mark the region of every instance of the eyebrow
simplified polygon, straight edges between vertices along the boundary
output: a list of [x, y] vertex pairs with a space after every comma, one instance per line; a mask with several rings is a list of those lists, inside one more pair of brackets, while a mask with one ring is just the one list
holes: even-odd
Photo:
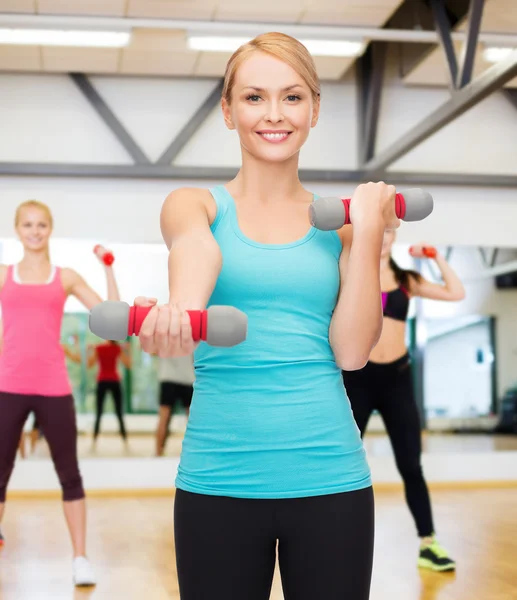
[[[293, 84], [282, 89], [281, 91], [289, 91], [295, 88], [300, 87], [301, 89], [302, 85], [300, 84]], [[252, 89], [256, 91], [263, 92], [265, 91], [264, 88], [259, 87], [255, 86], [246, 86], [242, 89]]]

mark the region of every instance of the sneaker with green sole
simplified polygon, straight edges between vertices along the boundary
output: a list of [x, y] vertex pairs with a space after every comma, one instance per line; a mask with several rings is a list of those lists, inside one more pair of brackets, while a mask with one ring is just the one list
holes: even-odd
[[418, 563], [418, 567], [429, 569], [433, 571], [443, 572], [454, 571], [456, 568], [456, 563], [449, 555], [448, 551], [444, 548], [435, 540], [430, 544], [420, 548]]

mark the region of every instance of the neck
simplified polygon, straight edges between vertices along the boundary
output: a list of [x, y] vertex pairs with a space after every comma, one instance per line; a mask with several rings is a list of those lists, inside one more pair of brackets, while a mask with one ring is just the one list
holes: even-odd
[[24, 254], [20, 264], [24, 266], [32, 269], [36, 269], [50, 265], [50, 260], [48, 248], [40, 250], [36, 251], [24, 249]]
[[252, 198], [261, 203], [277, 203], [283, 201], [292, 201], [294, 197], [299, 196], [304, 190], [298, 176], [298, 154], [281, 163], [276, 163], [258, 160], [243, 149], [242, 166], [235, 179], [231, 181], [229, 186], [232, 190], [232, 195], [241, 197]]
[[381, 256], [380, 265], [381, 272], [382, 270], [386, 270], [390, 268], [389, 262], [391, 257], [390, 256], [388, 253], [387, 255], [383, 256]]

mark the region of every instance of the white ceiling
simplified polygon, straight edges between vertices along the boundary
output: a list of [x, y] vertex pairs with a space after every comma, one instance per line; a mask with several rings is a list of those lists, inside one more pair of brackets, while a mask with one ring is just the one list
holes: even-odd
[[[382, 27], [404, 0], [350, 0], [344, 3], [332, 0], [128, 0], [0, 0], [0, 13], [118, 17], [204, 20], [319, 25]], [[222, 76], [230, 53], [213, 53], [192, 51], [187, 48], [185, 32], [180, 30], [134, 29], [131, 45], [123, 49], [107, 49], [11, 46], [0, 45], [0, 70], [50, 72], [80, 71], [92, 74], [101, 73], [143, 75], [196, 76]], [[355, 59], [328, 57], [314, 57], [321, 80], [336, 80], [341, 78], [353, 63]]]
[[[261, 23], [335, 26], [381, 28], [404, 0], [262, 0], [258, 1], [246, 0], [0, 0], [0, 13], [35, 15], [61, 15], [128, 18], [173, 19], [178, 20]], [[73, 71], [89, 73], [158, 76], [222, 76], [230, 53], [213, 53], [188, 50], [185, 30], [134, 28], [130, 45], [122, 49], [76, 48], [0, 45], [0, 71], [66, 72]], [[421, 60], [403, 80], [407, 85], [448, 86], [448, 67], [442, 50], [439, 46]], [[485, 32], [517, 34], [517, 0], [485, 0], [481, 30]], [[354, 58], [314, 57], [321, 80], [337, 80], [342, 78], [353, 64]], [[482, 45], [479, 45], [473, 75], [478, 75], [492, 65], [482, 59]], [[467, 20], [463, 20], [455, 30], [465, 30]], [[517, 88], [517, 78], [506, 85]], [[459, 41], [456, 45], [458, 58], [462, 50]]]

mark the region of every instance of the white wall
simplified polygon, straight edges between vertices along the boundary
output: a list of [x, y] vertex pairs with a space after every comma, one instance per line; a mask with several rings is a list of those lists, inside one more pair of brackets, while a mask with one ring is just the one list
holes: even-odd
[[[132, 162], [67, 75], [0, 74], [0, 161], [85, 162], [127, 164]], [[393, 165], [393, 169], [413, 171], [514, 174], [517, 161], [517, 111], [501, 94], [495, 93], [447, 126]], [[113, 111], [152, 160], [156, 159], [214, 87], [216, 80], [164, 79], [95, 76], [91, 80]], [[353, 83], [323, 83], [321, 119], [302, 151], [300, 165], [305, 168], [352, 169], [357, 167], [356, 90]], [[449, 98], [449, 90], [437, 88], [408, 87], [392, 81], [384, 89], [378, 130], [377, 151], [385, 149]], [[220, 108], [216, 107], [176, 161], [176, 165], [236, 166], [240, 165], [240, 151], [235, 133], [227, 130], [221, 117]]]
[[[0, 161], [17, 161], [130, 164], [130, 159], [66, 75], [0, 74]], [[0, 181], [0, 238], [12, 234], [11, 218], [17, 204], [31, 196], [50, 203], [56, 218], [56, 236], [89, 239], [97, 237], [117, 242], [161, 242], [158, 219], [161, 203], [170, 190], [183, 185], [210, 185], [217, 182], [38, 178], [2, 177]], [[517, 111], [497, 92], [397, 162], [394, 168], [411, 171], [515, 174], [517, 162]], [[151, 159], [157, 158], [214, 86], [215, 80], [197, 80], [93, 77], [93, 81], [105, 99]], [[426, 238], [437, 244], [485, 245], [514, 246], [517, 240], [514, 224], [517, 218], [516, 190], [462, 187], [430, 186], [429, 191], [435, 196], [435, 212], [423, 223], [402, 225], [400, 241], [413, 242]], [[301, 153], [300, 166], [306, 168], [331, 169], [356, 169], [356, 91], [351, 83], [328, 83], [323, 85], [321, 119]], [[382, 150], [447, 98], [448, 91], [432, 88], [406, 88], [394, 83], [385, 88], [379, 125], [378, 150]], [[240, 154], [236, 133], [226, 130], [217, 107], [177, 159], [175, 165], [239, 166]], [[356, 184], [309, 183], [308, 187], [322, 195], [350, 195]]]
[[[517, 110], [501, 93], [495, 93], [459, 117], [392, 165], [389, 170], [428, 172], [466, 173], [515, 174], [517, 161], [517, 146], [512, 138], [517, 132]], [[397, 140], [450, 98], [449, 89], [439, 88], [406, 87], [394, 84], [386, 87], [383, 93], [382, 108], [376, 151], [379, 152]]]
[[[55, 235], [59, 237], [89, 239], [104, 239], [112, 242], [143, 243], [162, 243], [159, 225], [159, 214], [164, 199], [170, 191], [184, 185], [208, 187], [221, 183], [214, 181], [194, 181], [81, 179], [0, 177], [0, 237], [12, 237], [14, 213], [17, 205], [28, 198], [36, 198], [50, 205], [55, 217]], [[397, 237], [402, 243], [417, 243], [423, 240], [439, 245], [473, 245], [511, 247], [517, 246], [517, 190], [433, 186], [428, 188], [435, 201], [434, 211], [425, 221], [414, 223], [402, 223]], [[308, 188], [323, 196], [348, 196], [353, 192], [354, 184], [308, 183]]]

